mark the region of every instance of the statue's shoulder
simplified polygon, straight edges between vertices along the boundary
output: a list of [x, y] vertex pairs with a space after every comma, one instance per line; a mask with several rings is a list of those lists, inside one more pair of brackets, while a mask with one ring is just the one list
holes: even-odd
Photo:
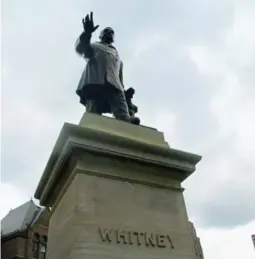
[[106, 50], [107, 48], [108, 47], [100, 42], [94, 42], [93, 45], [95, 48], [102, 50]]
[[101, 47], [99, 42], [94, 42], [90, 44], [92, 48], [97, 49]]
[[115, 47], [113, 46], [109, 46], [100, 42], [94, 42], [93, 44], [94, 48], [102, 52], [114, 55], [115, 56], [117, 55], [118, 57], [118, 53]]
[[101, 47], [99, 46], [103, 45], [99, 42], [95, 42], [91, 43], [95, 46]]

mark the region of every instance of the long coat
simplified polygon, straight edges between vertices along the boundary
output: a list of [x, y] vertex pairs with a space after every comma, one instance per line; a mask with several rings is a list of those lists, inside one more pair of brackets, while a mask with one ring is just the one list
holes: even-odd
[[[112, 90], [115, 91], [124, 91], [123, 78], [123, 64], [119, 57], [117, 50], [113, 46], [105, 44], [101, 42], [90, 43], [91, 36], [83, 32], [77, 40], [76, 42], [75, 49], [78, 54], [84, 57], [87, 62], [86, 66], [79, 81], [78, 86], [76, 92], [80, 97], [80, 102], [86, 106], [86, 101], [90, 99], [91, 100], [97, 100], [102, 101], [105, 97], [108, 92]], [[101, 112], [109, 112], [108, 106], [105, 111]]]

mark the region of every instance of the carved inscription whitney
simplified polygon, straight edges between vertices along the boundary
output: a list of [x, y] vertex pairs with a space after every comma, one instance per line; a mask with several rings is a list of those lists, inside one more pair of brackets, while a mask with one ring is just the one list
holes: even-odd
[[99, 228], [99, 232], [102, 242], [119, 244], [132, 245], [150, 247], [167, 248], [174, 249], [174, 246], [172, 240], [169, 235], [165, 234], [161, 234], [142, 232], [133, 231], [121, 230], [108, 229], [104, 228]]

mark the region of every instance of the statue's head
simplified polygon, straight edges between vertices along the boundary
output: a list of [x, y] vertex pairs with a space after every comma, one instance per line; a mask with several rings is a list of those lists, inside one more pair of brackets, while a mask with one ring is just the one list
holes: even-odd
[[110, 44], [114, 42], [114, 30], [112, 28], [108, 27], [106, 27], [106, 28], [102, 30], [99, 37], [101, 41], [106, 43]]

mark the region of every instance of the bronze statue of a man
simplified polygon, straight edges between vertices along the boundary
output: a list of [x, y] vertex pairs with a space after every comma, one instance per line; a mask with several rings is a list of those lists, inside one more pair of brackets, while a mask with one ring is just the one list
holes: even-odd
[[91, 11], [90, 18], [88, 14], [82, 21], [84, 30], [79, 37], [76, 43], [75, 49], [78, 54], [82, 56], [87, 60], [87, 64], [84, 70], [77, 88], [76, 93], [79, 95], [81, 103], [86, 106], [86, 111], [89, 112], [98, 114], [107, 113], [112, 113], [117, 119], [137, 124], [139, 124], [138, 119], [133, 116], [130, 116], [129, 108], [127, 102], [123, 82], [123, 64], [119, 57], [118, 53], [115, 47], [112, 45], [114, 41], [114, 30], [109, 27], [103, 29], [100, 35], [100, 42], [90, 43], [92, 34], [100, 25], [94, 26], [93, 18], [93, 14]]

